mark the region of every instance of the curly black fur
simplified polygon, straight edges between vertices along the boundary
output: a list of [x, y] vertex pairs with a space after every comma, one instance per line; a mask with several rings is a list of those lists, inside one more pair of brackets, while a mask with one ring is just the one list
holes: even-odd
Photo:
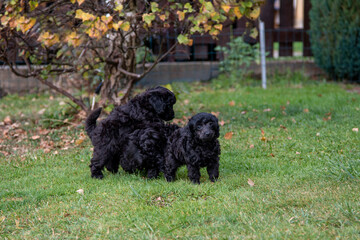
[[126, 172], [132, 173], [138, 170], [147, 169], [147, 178], [154, 178], [158, 176], [160, 171], [163, 171], [164, 161], [164, 152], [167, 142], [168, 137], [177, 129], [180, 128], [176, 125], [172, 124], [153, 123], [150, 127], [145, 125], [140, 127], [130, 134], [125, 145], [123, 149], [123, 154], [119, 163]]
[[220, 145], [218, 140], [219, 134], [219, 129], [218, 120], [214, 115], [207, 113], [199, 113], [192, 117], [186, 126], [175, 131], [169, 138], [166, 148], [164, 173], [167, 181], [174, 181], [175, 179], [177, 169], [183, 165], [187, 166], [189, 179], [194, 183], [199, 184], [200, 182], [200, 168], [207, 167], [207, 171], [210, 179], [213, 182], [218, 179], [219, 173], [219, 165]]
[[[175, 95], [167, 89], [162, 87], [157, 87], [148, 90], [143, 93], [136, 96], [125, 105], [115, 107], [108, 117], [96, 125], [96, 121], [101, 112], [100, 108], [91, 113], [87, 119], [85, 129], [91, 140], [94, 147], [94, 150], [90, 165], [92, 177], [102, 179], [103, 175], [102, 171], [105, 166], [109, 171], [114, 173], [118, 172], [119, 164], [126, 170], [131, 171], [135, 170], [133, 167], [135, 161], [127, 163], [124, 158], [124, 150], [128, 149], [128, 144], [129, 139], [133, 142], [141, 142], [142, 145], [147, 143], [136, 140], [140, 133], [145, 135], [146, 128], [150, 128], [153, 126], [165, 126], [164, 122], [174, 118], [173, 106], [176, 101]], [[146, 163], [141, 165], [147, 167]]]

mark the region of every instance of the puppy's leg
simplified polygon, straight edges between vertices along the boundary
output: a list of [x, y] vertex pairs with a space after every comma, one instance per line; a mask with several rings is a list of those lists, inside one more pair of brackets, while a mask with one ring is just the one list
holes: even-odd
[[107, 163], [112, 160], [113, 153], [108, 149], [104, 149], [94, 148], [93, 159], [92, 157], [90, 166], [91, 172], [91, 176], [94, 178], [102, 179], [103, 178], [103, 174], [102, 171]]
[[119, 156], [114, 156], [111, 161], [109, 161], [106, 165], [106, 169], [112, 173], [114, 174], [118, 172], [119, 166], [119, 161], [120, 163]]
[[152, 168], [147, 169], [147, 176], [149, 179], [153, 179], [158, 177], [159, 175], [159, 169], [156, 167]]
[[209, 177], [209, 179], [213, 182], [214, 182], [218, 179], [219, 175], [219, 162], [215, 162], [213, 163], [212, 163], [207, 166], [207, 170]]
[[200, 184], [200, 168], [189, 164], [187, 166], [188, 172], [188, 176], [191, 181], [195, 184]]
[[172, 156], [171, 154], [168, 154], [165, 161], [164, 173], [165, 177], [168, 182], [171, 182], [175, 180], [176, 172], [178, 168], [178, 165], [175, 160]]

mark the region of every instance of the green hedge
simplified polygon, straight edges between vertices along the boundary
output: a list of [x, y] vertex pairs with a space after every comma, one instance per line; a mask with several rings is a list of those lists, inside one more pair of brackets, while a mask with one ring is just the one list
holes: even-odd
[[360, 0], [312, 0], [312, 8], [310, 12], [310, 37], [312, 49], [316, 63], [322, 68], [334, 79], [340, 80], [345, 79], [360, 82]]

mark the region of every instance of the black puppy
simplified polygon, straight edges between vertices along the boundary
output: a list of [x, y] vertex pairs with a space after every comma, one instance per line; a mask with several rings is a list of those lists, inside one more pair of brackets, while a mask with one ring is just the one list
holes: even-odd
[[183, 165], [187, 166], [189, 179], [194, 183], [199, 184], [200, 182], [200, 168], [207, 167], [207, 171], [210, 179], [213, 182], [218, 179], [219, 173], [219, 165], [220, 145], [218, 140], [219, 134], [219, 129], [218, 120], [214, 115], [207, 113], [199, 113], [192, 117], [186, 126], [175, 131], [170, 137], [167, 144], [165, 156], [165, 162], [164, 173], [167, 181], [173, 181], [175, 178], [176, 172], [179, 167]]
[[93, 157], [90, 165], [92, 177], [102, 179], [103, 175], [102, 171], [105, 165], [109, 171], [114, 173], [118, 172], [120, 162], [124, 164], [123, 153], [124, 147], [130, 137], [138, 128], [142, 129], [154, 125], [165, 125], [164, 121], [170, 120], [174, 118], [173, 106], [176, 101], [175, 95], [167, 89], [162, 87], [157, 87], [148, 90], [136, 96], [126, 104], [114, 108], [107, 118], [102, 120], [97, 126], [96, 121], [101, 112], [101, 107], [90, 114], [86, 121], [86, 131], [90, 138], [94, 147]]
[[130, 134], [123, 148], [123, 154], [120, 161], [120, 164], [125, 171], [131, 173], [143, 169], [147, 170], [147, 178], [154, 178], [158, 176], [160, 171], [163, 171], [164, 161], [164, 152], [167, 142], [168, 137], [177, 129], [180, 128], [176, 125], [167, 123], [165, 124], [159, 123], [154, 123], [149, 126], [145, 125], [140, 127]]

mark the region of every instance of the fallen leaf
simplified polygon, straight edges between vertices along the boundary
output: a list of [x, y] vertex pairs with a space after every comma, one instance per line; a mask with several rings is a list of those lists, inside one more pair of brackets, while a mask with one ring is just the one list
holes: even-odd
[[305, 109], [303, 110], [305, 113], [309, 113], [309, 109]]
[[76, 146], [77, 145], [81, 145], [79, 144], [83, 143], [84, 139], [82, 138], [78, 139], [75, 141]]
[[67, 104], [63, 101], [60, 101], [59, 104], [60, 105], [64, 105]]
[[82, 189], [78, 189], [80, 190], [75, 191], [80, 194], [84, 194], [84, 190]]
[[250, 149], [254, 148], [254, 145], [252, 143], [249, 147]]
[[47, 110], [45, 108], [38, 111], [39, 116], [40, 115], [45, 114], [43, 113]]
[[220, 112], [212, 112], [210, 113], [217, 117], [219, 116]]
[[270, 120], [272, 121], [276, 119], [276, 117], [272, 117]]
[[219, 122], [220, 126], [224, 126], [225, 122], [222, 120]]
[[250, 186], [251, 187], [252, 187], [256, 184], [249, 178], [247, 182]]
[[229, 102], [229, 106], [235, 106], [235, 100], [234, 102], [233, 100]]
[[274, 157], [276, 156], [272, 153], [270, 153], [270, 156]]
[[243, 115], [247, 113], [246, 111], [242, 111], [241, 114]]
[[297, 155], [301, 154], [299, 153], [301, 152], [296, 152]]
[[360, 130], [357, 128], [353, 128], [352, 131], [357, 132]]
[[51, 151], [51, 149], [49, 148], [45, 148], [44, 151], [44, 153], [50, 153]]
[[3, 121], [5, 125], [11, 125], [12, 124], [12, 120], [11, 120], [10, 116], [6, 116]]
[[184, 101], [185, 106], [186, 104], [187, 106], [190, 102], [190, 100], [186, 99]]
[[320, 136], [320, 135], [319, 131], [317, 134], [316, 132], [316, 136]]
[[272, 110], [269, 108], [265, 109], [264, 108], [263, 112], [270, 112]]
[[224, 138], [228, 140], [232, 139], [233, 135], [233, 132], [227, 132], [224, 137]]
[[36, 136], [32, 136], [31, 139], [34, 140], [39, 139], [41, 137], [38, 135], [34, 135]]

